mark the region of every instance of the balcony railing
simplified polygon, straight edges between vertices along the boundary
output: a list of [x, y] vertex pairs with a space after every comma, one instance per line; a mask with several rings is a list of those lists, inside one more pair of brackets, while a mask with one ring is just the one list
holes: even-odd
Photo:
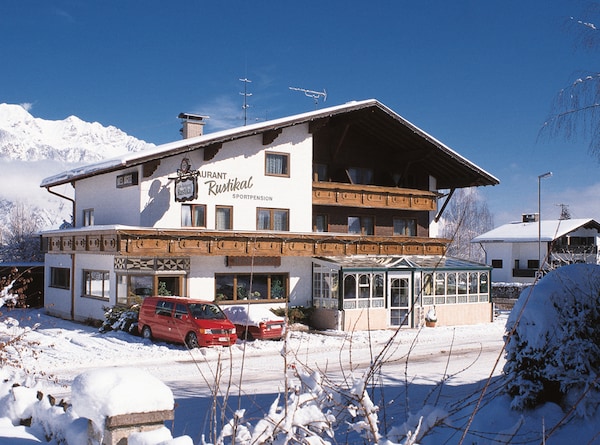
[[412, 189], [351, 184], [328, 182], [313, 182], [312, 190], [313, 204], [324, 205], [377, 208], [389, 208], [407, 210], [415, 210], [432, 211], [436, 210], [438, 194], [434, 192]]
[[329, 233], [253, 232], [221, 231], [186, 229], [142, 229], [132, 228], [96, 230], [92, 228], [84, 233], [80, 230], [60, 231], [44, 234], [44, 251], [50, 253], [108, 253], [124, 255], [149, 256], [158, 255], [166, 256], [210, 255], [236, 256], [327, 256], [350, 255], [443, 255], [450, 240], [439, 238], [396, 236], [365, 236], [349, 234]]

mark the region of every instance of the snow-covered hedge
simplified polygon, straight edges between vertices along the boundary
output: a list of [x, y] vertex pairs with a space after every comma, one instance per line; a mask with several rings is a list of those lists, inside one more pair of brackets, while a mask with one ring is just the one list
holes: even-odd
[[541, 279], [534, 287], [526, 289], [522, 292], [507, 322], [508, 341], [506, 347], [506, 362], [504, 371], [508, 378], [507, 390], [513, 398], [512, 407], [516, 409], [532, 408], [547, 402], [557, 403], [568, 409], [574, 408], [579, 417], [592, 416], [600, 402], [600, 266], [587, 264], [573, 264], [556, 269]]

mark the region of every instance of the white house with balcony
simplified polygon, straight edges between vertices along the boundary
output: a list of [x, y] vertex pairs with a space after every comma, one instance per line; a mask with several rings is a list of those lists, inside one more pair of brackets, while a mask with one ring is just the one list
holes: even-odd
[[491, 320], [488, 266], [446, 258], [447, 239], [437, 238], [436, 224], [443, 210], [441, 190], [499, 184], [497, 179], [376, 100], [365, 100], [213, 133], [202, 132], [206, 117], [182, 113], [185, 139], [72, 170], [45, 179], [41, 186], [68, 199], [73, 205], [73, 228], [44, 232], [46, 280], [45, 301], [48, 312], [63, 317], [81, 320], [103, 317], [103, 306], [132, 304], [149, 295], [177, 295], [214, 300], [222, 304], [260, 304], [269, 307], [314, 306], [316, 326], [335, 329], [362, 329], [420, 325], [424, 312], [435, 305], [441, 324], [477, 323]]
[[474, 238], [471, 242], [480, 244], [485, 252], [486, 263], [492, 267], [492, 282], [497, 283], [517, 283], [532, 284], [539, 274], [566, 264], [579, 263], [589, 263], [600, 264], [598, 249], [600, 242], [600, 224], [592, 219], [538, 220], [538, 214], [523, 215], [521, 221], [505, 224]]

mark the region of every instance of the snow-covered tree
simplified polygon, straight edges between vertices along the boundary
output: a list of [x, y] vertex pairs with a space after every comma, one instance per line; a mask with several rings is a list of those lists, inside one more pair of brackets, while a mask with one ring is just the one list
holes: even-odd
[[[567, 140], [574, 140], [578, 137], [582, 137], [589, 142], [589, 152], [600, 160], [600, 103], [599, 99], [600, 81], [600, 73], [592, 66], [591, 70], [578, 73], [572, 83], [559, 91], [555, 98], [549, 114], [540, 131], [540, 138], [548, 138], [563, 137]], [[600, 45], [600, 2], [587, 2], [587, 6], [579, 17], [575, 16], [568, 18], [569, 28], [578, 39], [577, 46], [589, 50], [596, 50]]]
[[447, 252], [449, 256], [480, 262], [485, 261], [485, 256], [481, 246], [472, 244], [471, 240], [475, 237], [493, 228], [493, 217], [484, 199], [476, 188], [458, 189], [451, 198], [441, 221], [441, 236], [452, 240]]
[[567, 411], [571, 410], [582, 417], [593, 416], [600, 402], [600, 266], [589, 264], [571, 264], [552, 271], [535, 285], [523, 291], [507, 322], [506, 363], [504, 369], [507, 379], [507, 391], [513, 398], [512, 407], [520, 410], [539, 406], [547, 402], [559, 403]]
[[38, 233], [43, 226], [43, 221], [42, 214], [39, 209], [21, 202], [18, 202], [11, 205], [6, 222], [6, 226], [0, 229], [0, 260], [5, 262], [16, 261], [22, 261], [26, 262], [39, 261], [43, 259], [40, 247], [40, 243]]

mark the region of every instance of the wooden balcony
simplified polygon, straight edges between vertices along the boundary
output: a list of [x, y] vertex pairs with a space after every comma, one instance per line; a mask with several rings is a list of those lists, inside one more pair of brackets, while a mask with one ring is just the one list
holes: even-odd
[[433, 211], [437, 210], [437, 199], [439, 195], [433, 192], [413, 189], [390, 187], [323, 182], [313, 182], [312, 193], [313, 205], [325, 205], [374, 208], [387, 208], [403, 210]]
[[146, 256], [299, 256], [337, 256], [370, 254], [375, 255], [443, 255], [450, 240], [437, 238], [394, 236], [389, 237], [326, 233], [254, 232], [245, 232], [181, 229], [168, 229], [108, 228], [104, 230], [99, 229], [83, 232], [79, 230], [54, 232], [43, 234], [45, 249], [48, 253], [63, 254], [83, 253]]

